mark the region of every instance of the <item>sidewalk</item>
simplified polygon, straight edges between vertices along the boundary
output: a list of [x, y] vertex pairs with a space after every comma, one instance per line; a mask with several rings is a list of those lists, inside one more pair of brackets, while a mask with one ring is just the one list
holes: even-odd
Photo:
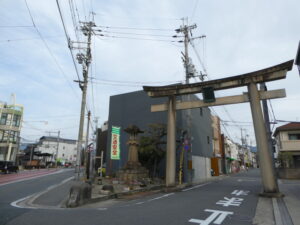
[[300, 225], [300, 180], [290, 180], [280, 179], [278, 181], [280, 192], [286, 195], [282, 198], [277, 198], [259, 197], [258, 206], [257, 204], [256, 214], [253, 223], [259, 225]]

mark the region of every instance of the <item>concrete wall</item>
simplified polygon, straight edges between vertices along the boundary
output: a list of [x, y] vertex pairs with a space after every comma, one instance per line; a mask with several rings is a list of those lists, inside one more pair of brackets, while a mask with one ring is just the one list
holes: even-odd
[[210, 158], [197, 156], [192, 156], [193, 164], [193, 183], [196, 183], [204, 181], [211, 177], [211, 171], [210, 173], [211, 163]]
[[300, 179], [300, 169], [298, 168], [293, 169], [283, 168], [277, 168], [277, 173], [279, 178], [284, 179]]

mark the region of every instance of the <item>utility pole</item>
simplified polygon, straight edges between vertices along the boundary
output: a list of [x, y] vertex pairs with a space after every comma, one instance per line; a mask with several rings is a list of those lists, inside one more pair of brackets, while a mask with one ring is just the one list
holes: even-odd
[[89, 67], [91, 62], [91, 43], [92, 27], [96, 26], [95, 25], [94, 22], [82, 22], [82, 24], [81, 29], [84, 35], [87, 36], [87, 45], [86, 54], [80, 53], [77, 54], [77, 59], [80, 65], [81, 63], [82, 65], [83, 76], [84, 80], [82, 81], [75, 81], [79, 83], [79, 86], [82, 91], [81, 110], [78, 136], [77, 151], [76, 166], [75, 171], [76, 175], [75, 176], [76, 180], [80, 180], [80, 172], [81, 156], [83, 137], [84, 117], [85, 113], [86, 101], [87, 90], [88, 78]]
[[58, 165], [58, 159], [57, 161], [58, 155], [59, 146], [60, 136], [60, 131], [58, 131], [57, 140], [56, 154], [56, 169]]
[[87, 129], [86, 135], [85, 148], [85, 157], [86, 155], [85, 159], [86, 173], [86, 177], [87, 181], [89, 179], [90, 171], [90, 155], [91, 155], [89, 150], [88, 148], [89, 132], [90, 119], [91, 113], [89, 110], [88, 112]]
[[96, 148], [96, 143], [97, 137], [98, 131], [97, 133], [98, 127], [98, 117], [95, 117], [94, 121], [93, 121], [95, 124], [95, 132], [93, 134], [93, 151], [91, 153], [91, 157], [90, 161], [91, 160], [90, 167], [91, 175], [90, 173], [91, 180], [94, 180], [95, 174], [95, 164]]
[[[178, 33], [183, 33], [184, 37], [184, 50], [183, 57], [182, 59], [184, 64], [185, 70], [185, 83], [189, 85], [189, 80], [190, 78], [195, 76], [195, 72], [194, 66], [190, 61], [188, 47], [189, 41], [190, 43], [190, 38], [189, 34], [191, 33], [191, 30], [197, 28], [196, 24], [191, 25], [189, 26], [184, 24], [184, 18], [183, 20], [183, 25], [179, 27], [181, 28], [174, 30]], [[192, 121], [191, 114], [191, 109], [187, 109], [186, 119], [187, 123], [187, 131], [185, 137], [185, 141], [184, 139], [185, 144], [188, 144], [189, 148], [187, 152], [187, 164], [188, 170], [187, 177], [187, 181], [189, 184], [192, 180], [192, 157], [191, 153], [192, 149], [191, 150], [192, 145], [191, 143], [192, 139], [191, 130]], [[190, 95], [187, 95], [186, 100], [190, 102]], [[182, 148], [182, 151], [184, 151], [184, 148]], [[184, 155], [183, 153], [182, 156]], [[181, 178], [180, 181], [181, 183]]]

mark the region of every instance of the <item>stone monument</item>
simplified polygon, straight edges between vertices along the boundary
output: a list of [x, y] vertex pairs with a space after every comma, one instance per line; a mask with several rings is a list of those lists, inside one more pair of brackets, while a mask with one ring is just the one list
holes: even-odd
[[127, 144], [129, 147], [128, 156], [128, 160], [124, 168], [120, 170], [117, 174], [118, 178], [128, 183], [132, 182], [136, 182], [140, 181], [144, 178], [148, 178], [148, 170], [141, 166], [141, 165], [138, 159], [138, 145], [139, 147], [138, 134], [140, 133], [144, 133], [138, 127], [134, 125], [130, 125], [128, 128], [124, 129], [125, 132], [129, 134], [129, 141], [128, 139]]

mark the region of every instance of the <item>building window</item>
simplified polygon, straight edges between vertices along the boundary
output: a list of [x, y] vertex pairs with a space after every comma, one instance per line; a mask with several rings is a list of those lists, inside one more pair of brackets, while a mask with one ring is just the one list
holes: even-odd
[[289, 140], [300, 140], [300, 133], [296, 134], [288, 134]]
[[7, 118], [8, 114], [6, 113], [2, 113], [0, 121], [0, 125], [6, 125]]
[[7, 116], [6, 125], [9, 126], [11, 125], [12, 118], [12, 114], [7, 114]]
[[0, 142], [2, 142], [4, 135], [4, 131], [2, 130], [0, 130]]
[[21, 116], [19, 115], [14, 115], [13, 117], [12, 124], [13, 126], [17, 127], [21, 126], [20, 125]]
[[203, 109], [202, 108], [198, 108], [200, 109], [200, 116], [203, 116]]

